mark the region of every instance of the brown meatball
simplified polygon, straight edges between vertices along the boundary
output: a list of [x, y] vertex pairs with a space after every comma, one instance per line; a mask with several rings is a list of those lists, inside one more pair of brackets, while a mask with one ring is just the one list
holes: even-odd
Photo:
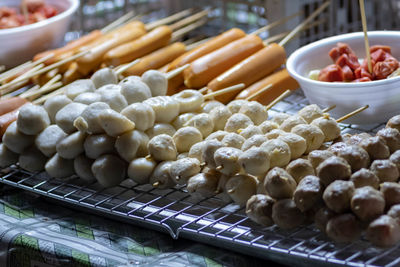
[[266, 226], [270, 226], [274, 224], [272, 218], [272, 209], [273, 205], [276, 201], [269, 196], [260, 194], [256, 194], [258, 195], [254, 195], [247, 201], [246, 208], [246, 214], [250, 219], [259, 224]]
[[376, 160], [370, 165], [370, 170], [375, 173], [378, 178], [379, 178], [381, 182], [395, 182], [398, 180], [399, 176], [399, 170], [398, 170], [396, 165], [389, 160]]
[[400, 226], [400, 204], [396, 204], [391, 207], [387, 213], [387, 215], [388, 215], [395, 219]]
[[304, 222], [306, 218], [304, 214], [297, 208], [295, 202], [291, 199], [281, 199], [276, 202], [273, 206], [272, 211], [272, 218], [275, 223], [280, 227], [284, 229], [289, 229], [294, 228], [300, 226]]
[[338, 142], [333, 144], [332, 143], [331, 147], [328, 148], [328, 151], [330, 151], [334, 154], [336, 155], [342, 150], [348, 146], [349, 145], [343, 142]]
[[276, 167], [268, 172], [264, 180], [264, 186], [266, 190], [271, 197], [276, 199], [291, 198], [296, 188], [297, 184], [293, 177], [283, 169], [278, 167]]
[[392, 128], [384, 128], [377, 132], [377, 136], [380, 136], [385, 142], [388, 147], [389, 147], [390, 153], [392, 153], [399, 149], [400, 149], [400, 133], [398, 129]]
[[386, 127], [393, 128], [394, 128], [400, 131], [400, 115], [397, 115], [395, 116], [390, 119], [389, 120], [386, 125]]
[[396, 204], [400, 204], [400, 184], [392, 182], [385, 182], [380, 185], [380, 190], [382, 193], [384, 197], [386, 204], [387, 207], [391, 207], [391, 206]]
[[332, 156], [320, 164], [316, 170], [317, 171], [317, 175], [321, 180], [322, 183], [326, 186], [327, 186], [331, 183], [336, 180], [347, 180], [350, 178], [351, 174], [351, 168], [349, 164], [343, 158], [335, 156]]
[[367, 229], [366, 234], [367, 239], [373, 244], [380, 247], [387, 247], [395, 245], [400, 239], [400, 227], [396, 220], [390, 216], [386, 215], [383, 215], [378, 218], [372, 222], [370, 224]]
[[301, 180], [296, 189], [294, 193], [294, 197], [293, 198], [295, 202], [297, 207], [303, 212], [309, 210], [315, 206], [322, 201], [322, 197], [323, 187], [318, 177], [312, 175], [308, 175]]
[[390, 154], [389, 148], [388, 147], [383, 140], [378, 136], [374, 136], [376, 137], [372, 137], [362, 140], [359, 145], [367, 151], [369, 155], [371, 160], [380, 159], [385, 159], [389, 158]]
[[350, 202], [353, 195], [355, 189], [353, 183], [349, 181], [337, 180], [330, 184], [325, 190], [323, 194], [323, 199], [327, 207], [336, 212], [341, 213], [346, 211], [350, 209]]
[[380, 182], [378, 177], [371, 171], [367, 169], [363, 168], [356, 172], [351, 175], [350, 179], [354, 184], [356, 188], [358, 188], [366, 186], [370, 186], [378, 190]]
[[399, 171], [400, 174], [400, 150], [395, 151], [390, 157], [389, 160], [393, 162], [397, 167]]
[[313, 150], [315, 151], [311, 151], [308, 155], [308, 159], [315, 170], [319, 165], [321, 163], [328, 158], [335, 155], [332, 152], [328, 150]]
[[321, 207], [316, 213], [314, 217], [315, 225], [320, 231], [325, 233], [326, 231], [326, 227], [329, 220], [337, 215], [338, 214], [326, 207]]
[[383, 214], [385, 206], [385, 200], [381, 192], [369, 186], [364, 186], [366, 187], [357, 188], [354, 192], [353, 196], [351, 200], [351, 208], [353, 212], [360, 220], [365, 221], [369, 221], [378, 217]]
[[370, 165], [370, 161], [369, 154], [362, 148], [358, 146], [347, 146], [342, 149], [338, 151], [338, 156], [343, 158], [348, 162], [351, 167], [352, 172], [358, 171], [358, 170], [362, 168], [366, 168]]
[[342, 134], [333, 141], [333, 143], [342, 142], [348, 143], [346, 142], [353, 136], [349, 133], [345, 133], [343, 134]]
[[299, 159], [295, 160], [291, 162], [286, 166], [286, 170], [296, 181], [298, 184], [305, 176], [310, 175], [315, 175], [314, 169], [309, 161], [305, 159]]
[[327, 236], [337, 242], [346, 243], [354, 241], [358, 239], [361, 233], [361, 228], [357, 219], [353, 214], [349, 213], [338, 215], [330, 219], [327, 224], [326, 229]]
[[358, 133], [360, 134], [356, 134], [352, 136], [351, 136], [346, 140], [344, 142], [349, 145], [359, 145], [361, 142], [363, 140], [371, 137], [371, 135], [367, 133]]

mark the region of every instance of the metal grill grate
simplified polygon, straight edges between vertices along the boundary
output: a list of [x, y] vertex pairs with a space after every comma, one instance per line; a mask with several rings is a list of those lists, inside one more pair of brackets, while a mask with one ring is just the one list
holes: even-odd
[[[395, 266], [400, 265], [400, 245], [386, 250], [372, 247], [365, 239], [348, 245], [339, 245], [331, 242], [312, 225], [289, 231], [285, 231], [276, 227], [262, 228], [247, 218], [242, 208], [230, 202], [226, 202], [221, 194], [210, 198], [198, 199], [188, 194], [183, 186], [165, 190], [158, 190], [149, 185], [137, 185], [128, 179], [119, 186], [109, 189], [103, 189], [96, 183], [88, 185], [76, 178], [64, 181], [50, 178], [45, 173], [33, 174], [20, 170], [17, 166], [3, 170], [0, 174], [0, 182], [9, 185], [42, 195], [63, 204], [122, 221], [169, 233], [174, 238], [182, 237], [226, 248], [262, 258], [274, 260], [285, 264], [306, 265], [313, 263], [328, 265], [346, 265], [358, 266], [367, 264], [373, 266]], [[278, 112], [294, 113], [308, 103], [299, 90], [275, 106], [271, 113]], [[359, 126], [342, 124], [343, 132], [358, 132], [362, 131], [375, 132], [384, 126], [378, 125]]]

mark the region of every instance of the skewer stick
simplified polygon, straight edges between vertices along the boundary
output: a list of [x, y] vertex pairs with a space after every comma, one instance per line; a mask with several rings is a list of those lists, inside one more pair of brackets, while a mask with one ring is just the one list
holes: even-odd
[[341, 122], [355, 115], [368, 108], [369, 106], [370, 105], [366, 105], [353, 111], [347, 114], [336, 120], [336, 122], [340, 123]]
[[43, 63], [36, 66], [29, 70], [10, 82], [2, 86], [0, 86], [0, 94], [6, 94], [14, 91], [18, 89], [22, 86], [26, 84], [26, 83], [30, 77], [27, 76], [29, 76], [33, 73], [44, 67], [44, 65]]
[[188, 17], [177, 22], [169, 26], [171, 29], [171, 30], [175, 31], [176, 30], [192, 23], [206, 16], [207, 16], [210, 11], [207, 9], [206, 9]]
[[270, 84], [268, 85], [263, 88], [259, 90], [255, 93], [249, 96], [244, 100], [248, 101], [251, 101], [253, 99], [266, 91], [268, 91], [273, 85], [274, 84]]
[[116, 20], [112, 22], [103, 28], [101, 30], [102, 33], [106, 33], [114, 29], [131, 18], [134, 14], [135, 13], [134, 11], [130, 11]]
[[117, 76], [121, 74], [133, 66], [140, 62], [140, 59], [137, 59], [133, 61], [118, 68], [115, 72]]
[[27, 22], [29, 21], [29, 14], [27, 4], [28, 3], [24, 0], [21, 2], [21, 6], [22, 12], [26, 23]]
[[[64, 64], [74, 60], [90, 52], [91, 51], [84, 51], [80, 53], [79, 53], [68, 58], [66, 58], [62, 60], [48, 66], [36, 72], [32, 73], [23, 78], [27, 79], [31, 78], [37, 75], [47, 72], [60, 66]], [[2, 86], [0, 86], [0, 93], [6, 88], [12, 85], [16, 84], [15, 80], [12, 81]]]
[[59, 74], [55, 76], [39, 89], [37, 90], [29, 90], [21, 94], [20, 97], [24, 98], [35, 99], [39, 96], [49, 92], [51, 90], [50, 87], [55, 83], [59, 81], [62, 77], [62, 76], [63, 75]]
[[290, 94], [291, 94], [292, 91], [290, 90], [286, 90], [286, 91], [276, 98], [270, 103], [266, 106], [266, 110], [269, 110], [270, 109], [276, 104], [285, 98]]
[[265, 31], [267, 31], [279, 25], [283, 24], [292, 19], [298, 16], [303, 14], [303, 12], [302, 11], [298, 12], [283, 18], [275, 21], [266, 25], [266, 26], [260, 28], [249, 34], [253, 35], [257, 35]]
[[190, 14], [193, 10], [194, 9], [190, 8], [174, 14], [168, 17], [146, 24], [146, 30], [149, 31], [159, 26], [171, 23], [174, 21], [178, 20]]
[[[6, 94], [1, 97], [3, 99], [8, 99], [12, 97], [17, 96], [21, 94], [21, 92], [19, 93], [10, 93]], [[40, 87], [40, 85], [36, 85], [31, 88], [28, 90], [33, 91], [38, 90]]]
[[372, 73], [372, 65], [370, 51], [370, 47], [367, 32], [367, 25], [365, 11], [364, 0], [359, 0], [360, 10], [362, 23], [362, 27], [363, 29], [365, 46], [366, 54], [368, 62], [368, 67], [369, 73]]
[[169, 42], [174, 42], [176, 41], [184, 35], [197, 28], [202, 26], [207, 23], [208, 20], [207, 19], [203, 19], [196, 22], [178, 30], [172, 33], [171, 41]]
[[280, 41], [279, 45], [282, 46], [284, 46], [296, 35], [308, 24], [325, 9], [330, 5], [330, 0], [329, 0], [324, 3], [308, 17], [300, 24], [287, 35], [284, 39]]
[[206, 87], [202, 87], [204, 88], [199, 89], [199, 92], [203, 94], [206, 92], [207, 92], [208, 88]]
[[235, 85], [219, 90], [215, 92], [214, 92], [204, 95], [204, 99], [210, 99], [223, 94], [234, 91], [242, 89], [246, 86], [245, 85], [244, 83], [240, 83], [240, 84]]
[[323, 114], [324, 113], [334, 109], [335, 107], [336, 109], [336, 105], [332, 105], [322, 110]]
[[208, 37], [210, 38], [206, 38], [191, 44], [186, 46], [186, 51], [189, 51], [195, 48], [208, 41], [214, 38], [215, 37]]
[[170, 71], [171, 72], [166, 73], [166, 77], [168, 81], [169, 80], [173, 78], [182, 72], [191, 65], [189, 64], [185, 64], [184, 66], [180, 67]]
[[[64, 88], [60, 88], [56, 90], [37, 99], [31, 102], [34, 104], [38, 105], [42, 104], [48, 99], [54, 96], [63, 94], [64, 92]], [[55, 87], [57, 84], [52, 85]], [[60, 84], [62, 84], [61, 82]]]

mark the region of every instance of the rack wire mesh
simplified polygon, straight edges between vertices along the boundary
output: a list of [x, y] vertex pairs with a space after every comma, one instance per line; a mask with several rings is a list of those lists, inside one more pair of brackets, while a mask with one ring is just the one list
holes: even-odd
[[[45, 173], [29, 173], [14, 166], [0, 171], [0, 183], [23, 189], [69, 206], [118, 220], [169, 233], [174, 238], [182, 237], [211, 244], [254, 256], [279, 262], [287, 265], [305, 266], [311, 263], [322, 265], [381, 266], [395, 266], [400, 265], [400, 245], [387, 249], [382, 249], [371, 247], [370, 243], [363, 239], [347, 245], [340, 245], [331, 242], [312, 225], [305, 226], [289, 231], [282, 230], [275, 226], [267, 228], [263, 228], [246, 217], [243, 208], [229, 201], [222, 194], [207, 198], [201, 198], [188, 194], [183, 186], [162, 190], [155, 189], [150, 185], [138, 185], [130, 180], [126, 180], [119, 186], [108, 189], [101, 188], [97, 183], [86, 184], [77, 177], [66, 180], [60, 180], [48, 177]], [[276, 112], [285, 112], [292, 115], [308, 103], [299, 90], [276, 105], [271, 111], [271, 115]], [[343, 131], [352, 133], [364, 131], [375, 132], [381, 129], [384, 125], [365, 125], [361, 126], [341, 124]]]
[[[85, 184], [76, 177], [68, 180], [59, 180], [49, 177], [43, 173], [29, 173], [14, 166], [0, 171], [0, 183], [26, 190], [60, 203], [115, 219], [169, 233], [174, 238], [182, 237], [211, 244], [254, 256], [272, 260], [288, 265], [305, 266], [311, 263], [320, 265], [381, 266], [400, 266], [400, 245], [387, 249], [381, 249], [373, 247], [363, 239], [348, 245], [340, 245], [332, 243], [312, 225], [305, 226], [289, 231], [284, 231], [276, 227], [262, 228], [247, 218], [242, 208], [226, 200], [223, 195], [200, 199], [189, 195], [183, 186], [164, 190], [158, 190], [149, 185], [137, 185], [128, 179], [120, 185], [110, 189], [103, 189], [97, 184]], [[213, 35], [225, 29], [236, 26], [250, 31], [279, 18], [303, 10], [303, 16], [265, 35], [270, 35], [290, 29], [319, 6], [322, 0], [282, 1], [263, 0], [243, 1], [202, 0], [194, 1], [122, 0], [81, 0], [82, 4], [70, 31], [66, 36], [67, 41], [93, 29], [100, 28], [127, 12], [133, 10], [137, 13], [148, 12], [144, 19], [148, 21], [191, 7], [215, 7], [213, 15], [217, 18], [204, 27], [196, 30], [194, 34]], [[329, 35], [352, 31], [360, 30], [360, 20], [356, 7], [356, 0], [333, 1], [329, 9], [321, 17], [324, 22], [304, 32], [287, 50], [290, 51], [301, 45]], [[369, 21], [369, 29], [396, 29], [400, 23], [398, 17], [400, 6], [396, 0], [385, 1], [385, 6], [378, 0], [367, 0], [366, 5]], [[270, 113], [283, 112], [292, 114], [308, 103], [302, 93], [299, 90], [274, 107]], [[349, 125], [341, 124], [342, 132], [377, 132], [384, 125]]]

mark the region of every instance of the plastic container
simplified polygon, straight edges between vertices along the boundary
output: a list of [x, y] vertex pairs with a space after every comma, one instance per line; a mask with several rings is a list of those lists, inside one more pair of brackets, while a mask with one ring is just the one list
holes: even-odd
[[[396, 77], [383, 80], [359, 83], [329, 82], [316, 81], [308, 78], [309, 71], [316, 69], [321, 69], [333, 62], [328, 54], [331, 48], [335, 46], [337, 42], [343, 42], [349, 44], [359, 58], [365, 58], [365, 49], [363, 35], [362, 31], [354, 33], [345, 34], [327, 38], [307, 45], [297, 50], [291, 54], [287, 61], [287, 69], [291, 76], [297, 80], [310, 103], [314, 103], [324, 107], [330, 106], [334, 104], [338, 107], [329, 112], [334, 118], [338, 118], [362, 106], [368, 104], [369, 108], [345, 121], [346, 123], [359, 124], [368, 124], [385, 122], [394, 115], [400, 114], [400, 77]], [[400, 59], [400, 31], [373, 31], [368, 33], [370, 45], [389, 45], [392, 49], [392, 54], [395, 58]]]
[[[46, 0], [46, 4], [49, 4], [55, 7], [59, 12], [59, 14], [48, 19], [32, 24], [14, 28], [0, 30], [0, 65], [4, 65], [9, 68], [20, 64], [32, 59], [33, 56], [39, 52], [62, 45], [66, 31], [67, 32], [71, 18], [79, 6], [79, 0]], [[9, 0], [1, 0], [1, 6], [15, 7], [19, 5], [21, 1]]]

